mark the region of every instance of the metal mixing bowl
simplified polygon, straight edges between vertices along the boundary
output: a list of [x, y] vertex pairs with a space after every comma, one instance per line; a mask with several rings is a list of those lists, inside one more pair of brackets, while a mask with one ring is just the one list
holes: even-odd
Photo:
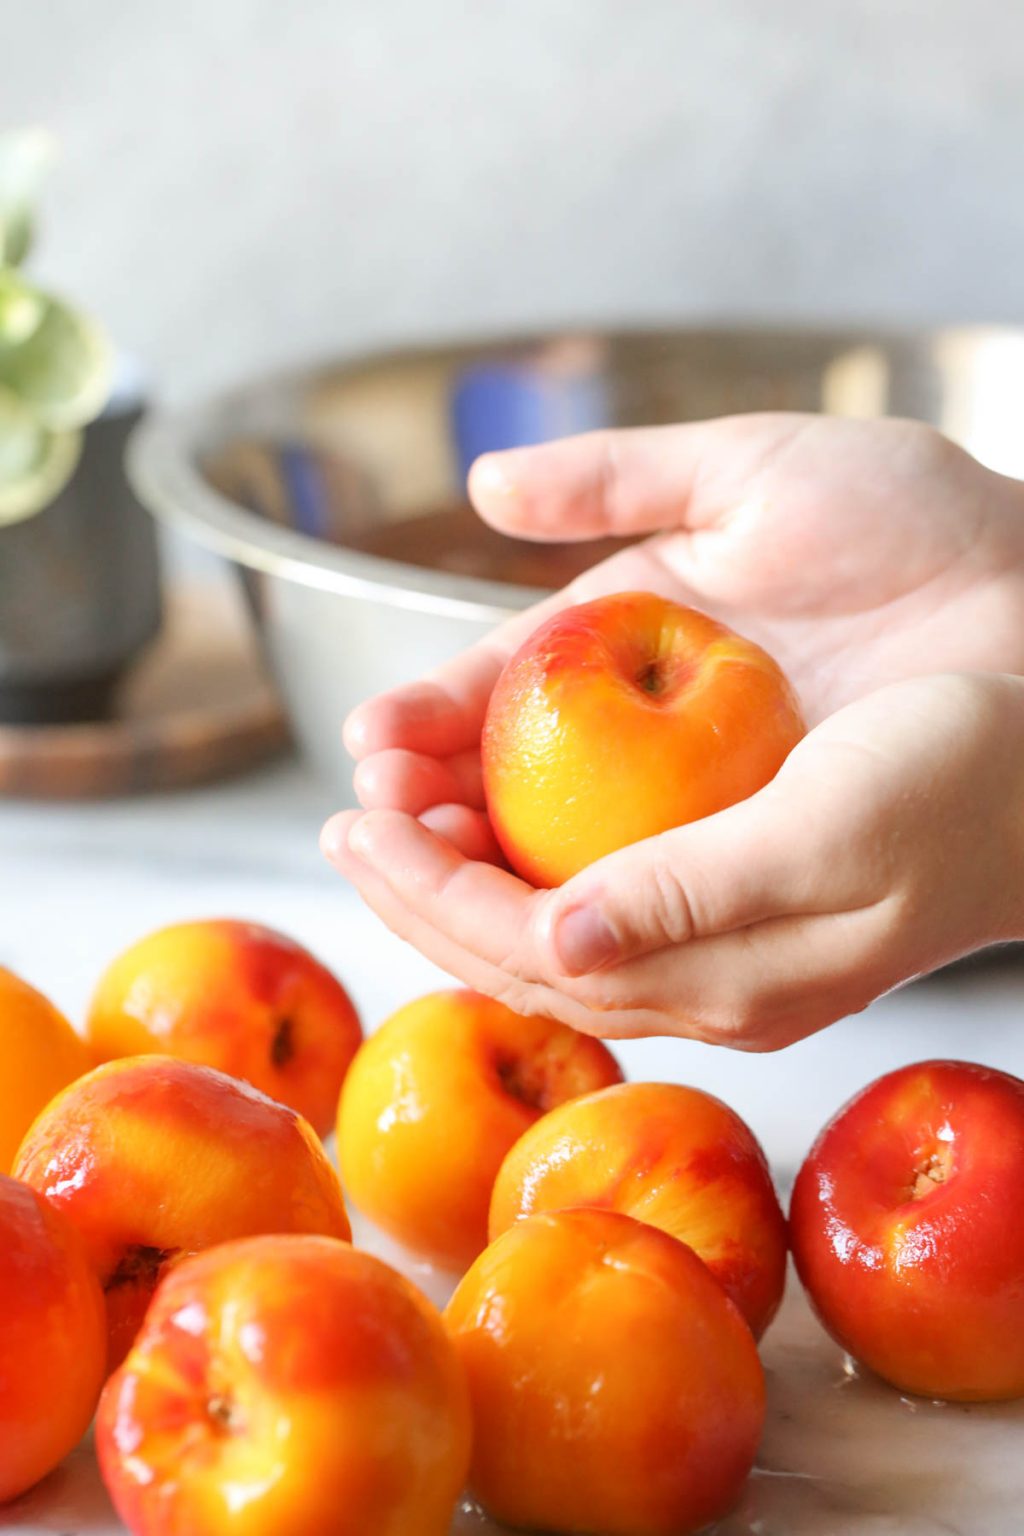
[[344, 800], [350, 797], [351, 766], [340, 744], [340, 722], [356, 701], [435, 665], [597, 557], [593, 546], [527, 546], [486, 532], [464, 505], [467, 463], [480, 451], [610, 425], [668, 422], [749, 410], [807, 410], [859, 416], [895, 414], [931, 421], [995, 468], [1024, 476], [1024, 440], [1018, 412], [1024, 393], [1024, 332], [971, 328], [918, 335], [734, 330], [575, 334], [411, 351], [343, 362], [248, 387], [190, 412], [152, 417], [134, 434], [128, 469], [139, 496], [154, 514], [236, 563], [299, 741]]

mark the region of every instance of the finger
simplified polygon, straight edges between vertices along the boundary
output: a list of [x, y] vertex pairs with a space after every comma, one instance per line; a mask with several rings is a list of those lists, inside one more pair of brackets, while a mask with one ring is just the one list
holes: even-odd
[[780, 918], [626, 962], [587, 979], [580, 997], [595, 1009], [597, 1005], [587, 987], [597, 985], [608, 1006], [642, 1016], [660, 1003], [669, 1014], [664, 1032], [745, 1051], [760, 1052], [778, 1050], [866, 1007], [871, 1001], [918, 973], [919, 961], [899, 939], [899, 929], [887, 902], [841, 914], [826, 913]]
[[505, 866], [505, 860], [486, 814], [458, 804], [446, 804], [431, 807], [419, 817], [421, 824], [457, 849], [467, 860]]
[[417, 816], [432, 807], [443, 804], [461, 804], [479, 810], [485, 805], [479, 751], [471, 751], [446, 758], [436, 758], [394, 747], [374, 754], [358, 763], [354, 776], [354, 789], [361, 804], [365, 809], [392, 808]]
[[463, 983], [501, 1001], [520, 1014], [544, 1014], [582, 1032], [608, 1038], [628, 1038], [660, 1032], [661, 1022], [656, 1015], [608, 1012], [596, 1013], [567, 995], [545, 987], [518, 983], [505, 973], [447, 938], [413, 912], [396, 896], [389, 882], [361, 859], [349, 846], [350, 833], [363, 814], [355, 810], [335, 815], [325, 827], [320, 841], [325, 856], [357, 889], [365, 902], [395, 935], [412, 944], [426, 958]]
[[553, 897], [546, 917], [555, 969], [568, 976], [581, 976], [645, 953], [700, 940], [775, 917], [842, 908], [822, 843], [811, 833], [804, 800], [795, 804], [773, 785], [721, 812], [622, 849], [596, 862], [562, 886]]
[[355, 852], [350, 843], [352, 830], [360, 822], [363, 812], [348, 811], [332, 816], [321, 833], [321, 850], [329, 862], [355, 886], [366, 903], [397, 936], [413, 944], [425, 957], [467, 985], [490, 995], [497, 995], [507, 983], [506, 977], [477, 956], [460, 948], [420, 919], [398, 900], [386, 879], [380, 875]]
[[359, 704], [350, 714], [344, 725], [344, 742], [349, 753], [358, 760], [384, 750], [397, 748], [444, 758], [469, 749], [478, 742], [487, 701], [509, 652], [493, 637], [489, 637], [436, 670], [430, 677], [395, 689]]
[[394, 811], [370, 811], [351, 827], [348, 848], [389, 883], [395, 895], [408, 909], [457, 944], [501, 969], [518, 947], [523, 930], [530, 925], [533, 911], [544, 896], [502, 868], [466, 859], [460, 851], [414, 818]]
[[746, 476], [784, 443], [807, 417], [780, 413], [747, 415], [679, 425], [596, 432], [541, 445], [484, 455], [473, 464], [468, 481], [470, 498], [483, 518], [501, 531], [540, 540], [586, 539], [604, 535], [630, 535], [670, 528], [702, 528], [715, 520], [740, 491]]
[[[333, 822], [370, 823], [368, 836], [354, 842], [418, 864], [411, 886], [401, 864], [386, 874], [365, 863], [349, 844], [332, 858], [388, 926], [453, 975], [522, 1012], [543, 1012], [586, 1032], [613, 1039], [667, 1034], [754, 1052], [777, 1050], [859, 1009], [917, 969], [911, 957], [894, 954], [885, 904], [847, 914], [782, 918], [633, 960], [577, 982], [552, 986], [529, 977], [529, 967], [518, 956], [497, 964], [481, 954], [491, 924], [456, 912], [447, 898], [463, 874], [458, 856], [440, 857], [416, 845], [423, 830], [407, 818], [388, 817], [391, 827], [383, 826], [383, 813], [348, 813]], [[450, 936], [462, 923], [470, 941], [463, 945]], [[437, 921], [426, 920], [419, 908], [432, 910]], [[413, 893], [412, 904], [399, 890]]]

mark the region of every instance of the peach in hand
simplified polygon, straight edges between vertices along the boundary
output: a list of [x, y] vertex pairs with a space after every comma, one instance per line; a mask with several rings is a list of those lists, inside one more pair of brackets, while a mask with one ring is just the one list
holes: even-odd
[[87, 1034], [101, 1060], [158, 1052], [215, 1068], [247, 1082], [302, 1114], [322, 1137], [332, 1128], [342, 1081], [362, 1037], [358, 1016], [342, 984], [304, 948], [282, 934], [252, 923], [226, 919], [179, 923], [140, 939], [111, 963], [98, 984], [87, 1021]]
[[489, 1230], [492, 1239], [525, 1215], [572, 1206], [597, 1206], [626, 1213], [671, 1233], [694, 1249], [734, 1301], [758, 1337], [777, 1311], [784, 1290], [787, 1250], [786, 1226], [763, 1151], [745, 1123], [721, 1101], [699, 1090], [675, 1084], [637, 1083], [608, 1088], [560, 1106], [530, 1128], [511, 1150], [498, 1173], [492, 1195]]
[[148, 1055], [99, 1066], [58, 1095], [32, 1125], [17, 1157], [15, 1172], [69, 1218], [82, 1235], [106, 1297], [112, 1368], [125, 1355], [163, 1270], [182, 1257], [231, 1238], [270, 1232], [303, 1232], [350, 1238], [339, 1182], [314, 1132], [300, 1116], [245, 1084], [216, 1071], [166, 1057]]
[[470, 1421], [466, 1383], [437, 1311], [414, 1287], [378, 1259], [326, 1237], [258, 1237], [229, 1243], [183, 1262], [161, 1283], [131, 1354], [105, 1387], [96, 1425], [101, 1472], [119, 1513], [135, 1536], [280, 1536], [446, 1536], [469, 1463]]
[[605, 1533], [609, 1536], [685, 1536], [726, 1513], [738, 1498], [758, 1445], [764, 1416], [764, 1381], [756, 1347], [742, 1316], [695, 1254], [674, 1237], [618, 1212], [580, 1209], [529, 1217], [508, 1230], [480, 1256], [459, 1285], [444, 1315], [468, 1378], [475, 1427], [469, 1488], [494, 1517], [514, 1528]]
[[632, 592], [606, 597], [563, 610], [539, 627], [507, 663], [490, 697], [482, 739], [484, 782], [489, 816], [498, 841], [514, 870], [534, 886], [556, 886], [613, 850], [708, 815], [751, 795], [772, 779], [805, 730], [796, 696], [778, 666], [763, 650], [707, 616], [653, 594]]
[[0, 1504], [16, 1497], [52, 1470], [81, 1439], [91, 1420], [105, 1373], [106, 1327], [103, 1296], [81, 1239], [69, 1222], [37, 1193], [16, 1180], [0, 1175]]
[[87, 1047], [58, 1010], [44, 996], [8, 970], [0, 967], [0, 1172], [9, 1173], [19, 1144], [33, 1119], [56, 1093], [87, 1071], [94, 1063]]
[[902, 1068], [875, 1081], [854, 1098], [825, 1127], [805, 1160], [794, 1186], [790, 1216], [791, 1241], [799, 1275], [823, 1324], [845, 1350], [901, 1391], [939, 1399], [982, 1401], [1024, 1397], [1024, 1228], [1017, 1216], [1024, 1157], [1024, 1082], [1005, 1073], [961, 1061], [930, 1061]]
[[621, 1080], [621, 1070], [604, 1044], [545, 1017], [521, 1017], [499, 1002], [465, 989], [431, 994], [401, 1008], [361, 1047], [346, 1082], [339, 1110], [338, 1146], [343, 1182], [354, 1205], [389, 1234], [435, 1262], [452, 1269], [464, 1267], [485, 1247], [491, 1186], [503, 1158], [518, 1137], [546, 1111], [572, 1097]]

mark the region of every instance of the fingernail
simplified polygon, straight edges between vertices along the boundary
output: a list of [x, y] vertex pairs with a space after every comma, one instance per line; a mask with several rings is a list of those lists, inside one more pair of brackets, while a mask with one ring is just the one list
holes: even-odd
[[514, 486], [507, 471], [506, 457], [504, 454], [488, 453], [478, 458], [473, 467], [473, 489], [493, 496], [508, 497], [514, 493]]
[[319, 837], [319, 849], [324, 857], [334, 864], [343, 858], [352, 838], [352, 829], [355, 824], [352, 811], [340, 811], [325, 822]]
[[358, 707], [347, 718], [343, 726], [342, 734], [343, 744], [350, 757], [358, 758], [365, 747], [367, 738], [366, 727]]
[[558, 921], [554, 932], [555, 949], [564, 973], [577, 976], [587, 974], [614, 959], [618, 951], [618, 944], [614, 933], [598, 908], [593, 906], [583, 906], [571, 909]]
[[367, 826], [367, 816], [360, 816], [349, 829], [347, 843], [348, 849], [361, 858], [368, 859], [372, 852], [373, 845], [372, 828]]

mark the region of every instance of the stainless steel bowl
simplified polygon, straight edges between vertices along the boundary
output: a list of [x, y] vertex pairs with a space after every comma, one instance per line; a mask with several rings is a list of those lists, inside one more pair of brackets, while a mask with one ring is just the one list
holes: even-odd
[[350, 797], [350, 765], [340, 744], [340, 722], [358, 700], [432, 667], [596, 557], [594, 547], [529, 546], [485, 532], [464, 505], [465, 469], [477, 451], [605, 426], [677, 421], [748, 410], [807, 410], [857, 416], [902, 415], [932, 422], [996, 469], [1023, 476], [1024, 331], [966, 328], [927, 334], [729, 330], [572, 334], [410, 351], [343, 362], [254, 385], [184, 414], [151, 417], [134, 435], [127, 462], [138, 495], [154, 514], [236, 563], [298, 739], [343, 800]]

